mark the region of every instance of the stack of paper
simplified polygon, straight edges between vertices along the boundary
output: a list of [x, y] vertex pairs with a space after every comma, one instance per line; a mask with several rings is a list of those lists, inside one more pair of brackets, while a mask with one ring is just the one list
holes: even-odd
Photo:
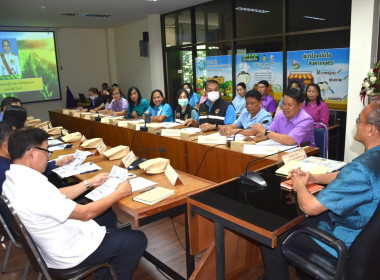
[[88, 155], [88, 153], [78, 150], [77, 150], [74, 155], [74, 160], [68, 164], [57, 168], [52, 171], [57, 174], [62, 178], [64, 178], [72, 176], [83, 173], [100, 170], [101, 168], [95, 164], [91, 163], [82, 164]]

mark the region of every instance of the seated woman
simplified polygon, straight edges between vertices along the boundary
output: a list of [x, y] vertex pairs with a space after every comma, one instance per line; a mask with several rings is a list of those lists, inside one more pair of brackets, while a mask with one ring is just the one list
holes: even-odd
[[313, 118], [314, 122], [322, 123], [326, 125], [328, 128], [329, 124], [329, 109], [326, 103], [322, 100], [321, 95], [320, 87], [316, 84], [312, 83], [307, 86], [306, 90], [305, 103], [304, 103], [302, 108]]
[[[302, 92], [303, 90], [303, 88], [300, 83], [296, 80], [291, 80], [287, 87], [287, 90], [291, 88], [297, 88], [301, 90]], [[282, 96], [278, 106], [276, 110], [276, 114], [281, 110], [284, 96], [284, 93], [283, 96]]]
[[199, 107], [200, 97], [197, 93], [193, 92], [193, 89], [190, 83], [184, 83], [182, 89], [186, 91], [188, 93], [188, 97], [190, 106], [191, 106], [197, 110], [198, 110]]
[[220, 134], [228, 136], [237, 134], [238, 133], [244, 135], [256, 135], [257, 133], [254, 128], [251, 128], [251, 126], [257, 123], [263, 124], [266, 129], [272, 121], [272, 115], [266, 111], [262, 106], [262, 97], [261, 93], [255, 90], [250, 90], [245, 96], [245, 102], [246, 106], [239, 117], [234, 123], [230, 125], [226, 125], [225, 128], [220, 131]]
[[112, 90], [112, 95], [113, 99], [106, 110], [103, 110], [99, 112], [108, 115], [124, 116], [126, 114], [128, 107], [128, 101], [122, 97], [122, 92], [120, 88], [115, 86]]
[[153, 90], [153, 91], [151, 95], [150, 106], [148, 110], [151, 113], [152, 117], [151, 118], [152, 122], [173, 122], [173, 115], [172, 110], [170, 106], [167, 102], [161, 90], [157, 89]]
[[233, 100], [232, 102], [235, 108], [236, 113], [237, 117], [241, 114], [246, 105], [246, 95], [247, 91], [246, 88], [246, 84], [243, 82], [239, 82], [241, 83], [238, 83], [236, 88], [237, 92], [237, 94]]
[[139, 90], [137, 87], [130, 87], [127, 96], [129, 105], [127, 113], [127, 117], [136, 119], [137, 118], [142, 117], [142, 116], [149, 108], [149, 102], [147, 99], [143, 99]]
[[189, 118], [191, 118], [195, 119], [197, 116], [197, 112], [189, 103], [189, 98], [190, 100], [189, 94], [186, 90], [180, 89], [177, 94], [178, 104], [178, 106], [175, 111], [175, 121], [179, 120], [183, 121]]
[[311, 146], [315, 146], [314, 138], [313, 121], [312, 117], [303, 110], [302, 108], [304, 97], [303, 93], [298, 89], [295, 88], [287, 90], [284, 94], [282, 109], [276, 116], [267, 129], [261, 124], [254, 124], [253, 126], [257, 131], [258, 133], [255, 138], [255, 141], [267, 140], [269, 138], [281, 144], [288, 145], [292, 145], [299, 144], [310, 140]]
[[95, 113], [103, 108], [103, 100], [100, 93], [97, 88], [93, 87], [91, 87], [90, 89], [89, 87], [88, 93], [91, 100], [91, 104], [87, 107], [84, 108], [78, 107], [79, 110], [80, 108], [82, 112], [90, 112]]

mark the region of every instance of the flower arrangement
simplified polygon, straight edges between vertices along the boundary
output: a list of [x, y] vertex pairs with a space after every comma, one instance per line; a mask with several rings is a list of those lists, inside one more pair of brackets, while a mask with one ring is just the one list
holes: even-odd
[[367, 96], [380, 95], [380, 61], [379, 61], [376, 66], [372, 69], [369, 70], [366, 77], [363, 81], [360, 93], [361, 99], [362, 100], [364, 106], [365, 98]]

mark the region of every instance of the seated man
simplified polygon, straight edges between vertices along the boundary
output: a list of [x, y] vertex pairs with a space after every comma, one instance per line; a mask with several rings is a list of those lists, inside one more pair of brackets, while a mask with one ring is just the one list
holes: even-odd
[[[37, 245], [42, 256], [50, 268], [61, 269], [88, 266], [108, 261], [114, 268], [119, 279], [130, 279], [147, 245], [146, 236], [141, 231], [107, 230], [100, 226], [92, 219], [111, 207], [114, 203], [131, 194], [131, 186], [129, 181], [121, 183], [114, 192], [105, 198], [85, 205], [77, 204], [72, 200], [87, 189], [86, 182], [73, 186], [57, 189], [41, 174], [46, 168], [49, 154], [48, 149], [48, 134], [43, 130], [31, 127], [17, 129], [8, 139], [8, 149], [13, 162], [10, 168], [6, 173], [6, 180], [3, 186], [3, 192], [7, 197], [26, 228]], [[98, 275], [102, 279], [109, 279], [111, 275], [108, 270], [100, 271], [108, 275]], [[99, 185], [107, 178], [99, 178], [95, 185]]]
[[272, 123], [266, 128], [261, 124], [254, 124], [253, 126], [257, 131], [258, 133], [255, 138], [255, 141], [261, 141], [269, 138], [281, 144], [288, 145], [292, 145], [299, 144], [306, 141], [310, 141], [311, 146], [315, 146], [314, 138], [313, 121], [312, 117], [305, 112], [302, 108], [304, 97], [303, 93], [299, 89], [293, 88], [288, 90], [284, 93], [284, 97], [282, 109], [276, 116]]
[[14, 97], [7, 97], [3, 99], [1, 103], [0, 121], [0, 123], [3, 119], [4, 113], [7, 107], [12, 105], [15, 106], [21, 106], [21, 103], [19, 99]]
[[273, 117], [276, 111], [276, 102], [274, 98], [268, 94], [269, 85], [268, 81], [264, 80], [260, 81], [259, 81], [257, 86], [257, 90], [261, 93], [262, 97], [263, 104], [262, 105], [264, 109], [270, 113], [272, 117]]
[[197, 119], [188, 118], [183, 124], [189, 126], [197, 127], [199, 126], [203, 132], [215, 130], [219, 130], [223, 127], [218, 127], [231, 124], [236, 120], [236, 115], [234, 107], [220, 97], [220, 90], [218, 82], [214, 80], [210, 80], [206, 82], [205, 88], [207, 95], [208, 100], [205, 102], [200, 104]]
[[[366, 151], [355, 159], [338, 173], [319, 175], [313, 175], [297, 170], [293, 170], [288, 177], [292, 179], [293, 186], [297, 191], [297, 199], [300, 207], [309, 217], [304, 223], [316, 226], [343, 241], [348, 249], [357, 236], [368, 222], [372, 216], [380, 201], [380, 154], [380, 103], [371, 103], [361, 112], [357, 121], [357, 128], [355, 139], [364, 145]], [[262, 246], [262, 251], [267, 280], [278, 279], [284, 280], [288, 279], [288, 264], [281, 252], [280, 245], [274, 249]], [[308, 248], [312, 248], [328, 255], [336, 256], [335, 250], [328, 246], [307, 236], [297, 242]], [[306, 187], [308, 182], [328, 184], [316, 197], [308, 192]], [[282, 244], [289, 233], [279, 237], [278, 244]]]
[[246, 108], [244, 108], [240, 116], [234, 123], [230, 125], [226, 125], [224, 129], [221, 130], [220, 134], [229, 136], [230, 135], [234, 135], [237, 133], [244, 135], [256, 135], [257, 133], [254, 128], [251, 128], [252, 125], [258, 123], [262, 124], [266, 128], [272, 121], [272, 116], [266, 110], [262, 108], [262, 98], [261, 93], [255, 90], [251, 90], [246, 93], [245, 98]]

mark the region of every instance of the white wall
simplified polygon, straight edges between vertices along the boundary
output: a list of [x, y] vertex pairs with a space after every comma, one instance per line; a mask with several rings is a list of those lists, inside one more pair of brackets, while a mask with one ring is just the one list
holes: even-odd
[[108, 59], [106, 29], [92, 29], [64, 28], [58, 30], [56, 39], [57, 47], [58, 64], [61, 88], [62, 100], [27, 104], [24, 107], [28, 110], [28, 114], [44, 120], [49, 120], [48, 111], [66, 107], [66, 85], [70, 88], [76, 98], [79, 92], [87, 94], [87, 90], [92, 86], [100, 88], [102, 83], [106, 82], [110, 83], [110, 71]]
[[139, 45], [139, 41], [143, 39], [143, 32], [148, 32], [148, 22], [146, 18], [138, 21], [118, 27], [114, 29], [115, 54], [117, 59], [116, 63], [117, 71], [118, 83], [126, 95], [129, 86], [135, 86], [139, 88], [141, 93], [144, 98], [150, 99], [150, 95], [152, 90], [151, 81], [150, 57], [140, 57]]
[[377, 45], [378, 40], [377, 36], [378, 32], [379, 16], [379, 1], [375, 0], [352, 0], [352, 6], [351, 23], [350, 46], [349, 80], [348, 91], [347, 117], [346, 130], [346, 140], [344, 161], [351, 161], [364, 151], [363, 145], [354, 140], [354, 136], [356, 132], [356, 126], [355, 121], [361, 111], [364, 107], [360, 100], [359, 94], [362, 83], [369, 69], [373, 67], [376, 59]]

